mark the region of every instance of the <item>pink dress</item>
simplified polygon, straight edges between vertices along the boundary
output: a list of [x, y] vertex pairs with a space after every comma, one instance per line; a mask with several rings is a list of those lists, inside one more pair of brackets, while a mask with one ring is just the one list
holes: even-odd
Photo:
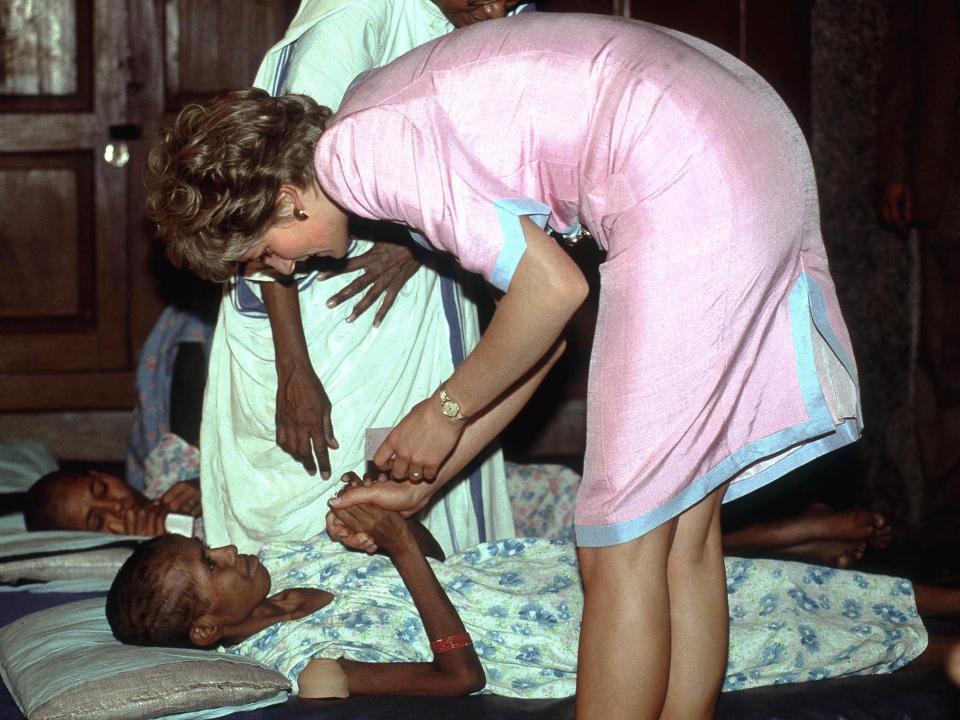
[[738, 497], [859, 436], [861, 429], [855, 365], [820, 236], [815, 180], [806, 144], [790, 113], [766, 83], [738, 60], [695, 38], [644, 23], [602, 16], [538, 14], [475, 25], [423, 46], [368, 76], [346, 99], [316, 148], [316, 167], [321, 186], [336, 203], [353, 214], [403, 223], [504, 291], [526, 248], [518, 219], [524, 215], [562, 232], [583, 224], [608, 254], [601, 268], [600, 308], [590, 374], [586, 468], [576, 507], [577, 542], [586, 546], [612, 545], [633, 539], [680, 513], [729, 480], [726, 500]]

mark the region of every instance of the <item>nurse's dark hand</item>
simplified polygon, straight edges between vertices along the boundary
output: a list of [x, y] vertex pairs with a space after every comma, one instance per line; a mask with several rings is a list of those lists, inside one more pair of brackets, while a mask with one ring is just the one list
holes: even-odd
[[277, 444], [301, 463], [310, 475], [315, 475], [318, 469], [325, 480], [330, 476], [329, 449], [337, 449], [339, 445], [335, 437], [332, 422], [332, 405], [319, 379], [310, 365], [278, 363], [278, 388], [275, 420]]
[[416, 272], [422, 265], [408, 246], [392, 242], [375, 242], [370, 250], [360, 255], [349, 258], [343, 263], [343, 268], [335, 272], [325, 273], [321, 278], [326, 279], [342, 273], [362, 271], [360, 275], [338, 292], [328, 299], [327, 307], [335, 307], [366, 290], [366, 292], [353, 308], [346, 322], [351, 322], [368, 310], [382, 297], [382, 301], [374, 317], [373, 326], [378, 327], [392, 307], [402, 287]]

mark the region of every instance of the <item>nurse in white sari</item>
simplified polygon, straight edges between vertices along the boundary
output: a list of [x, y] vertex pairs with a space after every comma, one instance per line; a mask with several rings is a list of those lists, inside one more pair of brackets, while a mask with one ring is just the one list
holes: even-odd
[[[393, 426], [421, 398], [435, 391], [480, 338], [476, 309], [454, 279], [423, 266], [405, 284], [378, 328], [370, 311], [349, 322], [350, 303], [327, 309], [327, 300], [361, 274], [357, 271], [320, 282], [316, 272], [296, 276], [303, 328], [311, 364], [332, 406], [332, 425], [339, 447], [329, 449], [330, 478], [308, 474], [302, 462], [277, 445], [276, 421], [278, 374], [271, 323], [263, 299], [264, 284], [275, 279], [263, 272], [249, 272], [227, 285], [212, 346], [201, 428], [201, 479], [207, 541], [213, 545], [235, 544], [241, 552], [253, 552], [266, 542], [303, 540], [325, 530], [326, 501], [340, 488], [339, 478], [347, 471], [364, 472], [364, 429]], [[302, 93], [335, 110], [351, 81], [361, 73], [387, 63], [416, 46], [447, 33], [457, 24], [505, 12], [503, 1], [476, 6], [453, 0], [304, 0], [284, 39], [266, 54], [254, 84], [274, 94]], [[501, 454], [497, 449], [463, 472], [463, 477], [425, 511], [423, 520], [447, 553], [515, 535]], [[356, 240], [350, 256], [362, 254], [371, 244]]]

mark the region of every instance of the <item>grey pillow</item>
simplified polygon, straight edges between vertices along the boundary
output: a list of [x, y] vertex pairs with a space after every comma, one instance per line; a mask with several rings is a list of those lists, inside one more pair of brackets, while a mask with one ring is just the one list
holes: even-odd
[[102, 580], [107, 588], [125, 560], [132, 552], [132, 547], [111, 547], [6, 560], [0, 559], [0, 583], [15, 583], [25, 581], [36, 581], [45, 582], [69, 580]]
[[0, 630], [0, 674], [27, 720], [77, 720], [94, 717], [105, 720], [137, 720], [187, 712], [183, 717], [207, 718], [224, 715], [223, 707], [236, 711], [285, 701], [291, 685], [283, 675], [247, 658], [200, 650], [135, 647], [121, 644], [113, 637], [105, 617], [103, 599], [97, 598], [58, 606], [20, 618]]

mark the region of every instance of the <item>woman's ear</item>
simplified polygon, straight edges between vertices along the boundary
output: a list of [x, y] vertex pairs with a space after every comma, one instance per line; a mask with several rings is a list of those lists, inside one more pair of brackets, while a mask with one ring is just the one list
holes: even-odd
[[198, 647], [205, 648], [217, 642], [223, 635], [223, 628], [219, 623], [215, 623], [205, 617], [192, 625], [189, 632], [189, 638], [192, 644]]
[[294, 216], [296, 210], [302, 209], [302, 200], [300, 196], [300, 191], [294, 186], [287, 184], [283, 184], [279, 188], [275, 202], [279, 217], [284, 218], [288, 218]]

